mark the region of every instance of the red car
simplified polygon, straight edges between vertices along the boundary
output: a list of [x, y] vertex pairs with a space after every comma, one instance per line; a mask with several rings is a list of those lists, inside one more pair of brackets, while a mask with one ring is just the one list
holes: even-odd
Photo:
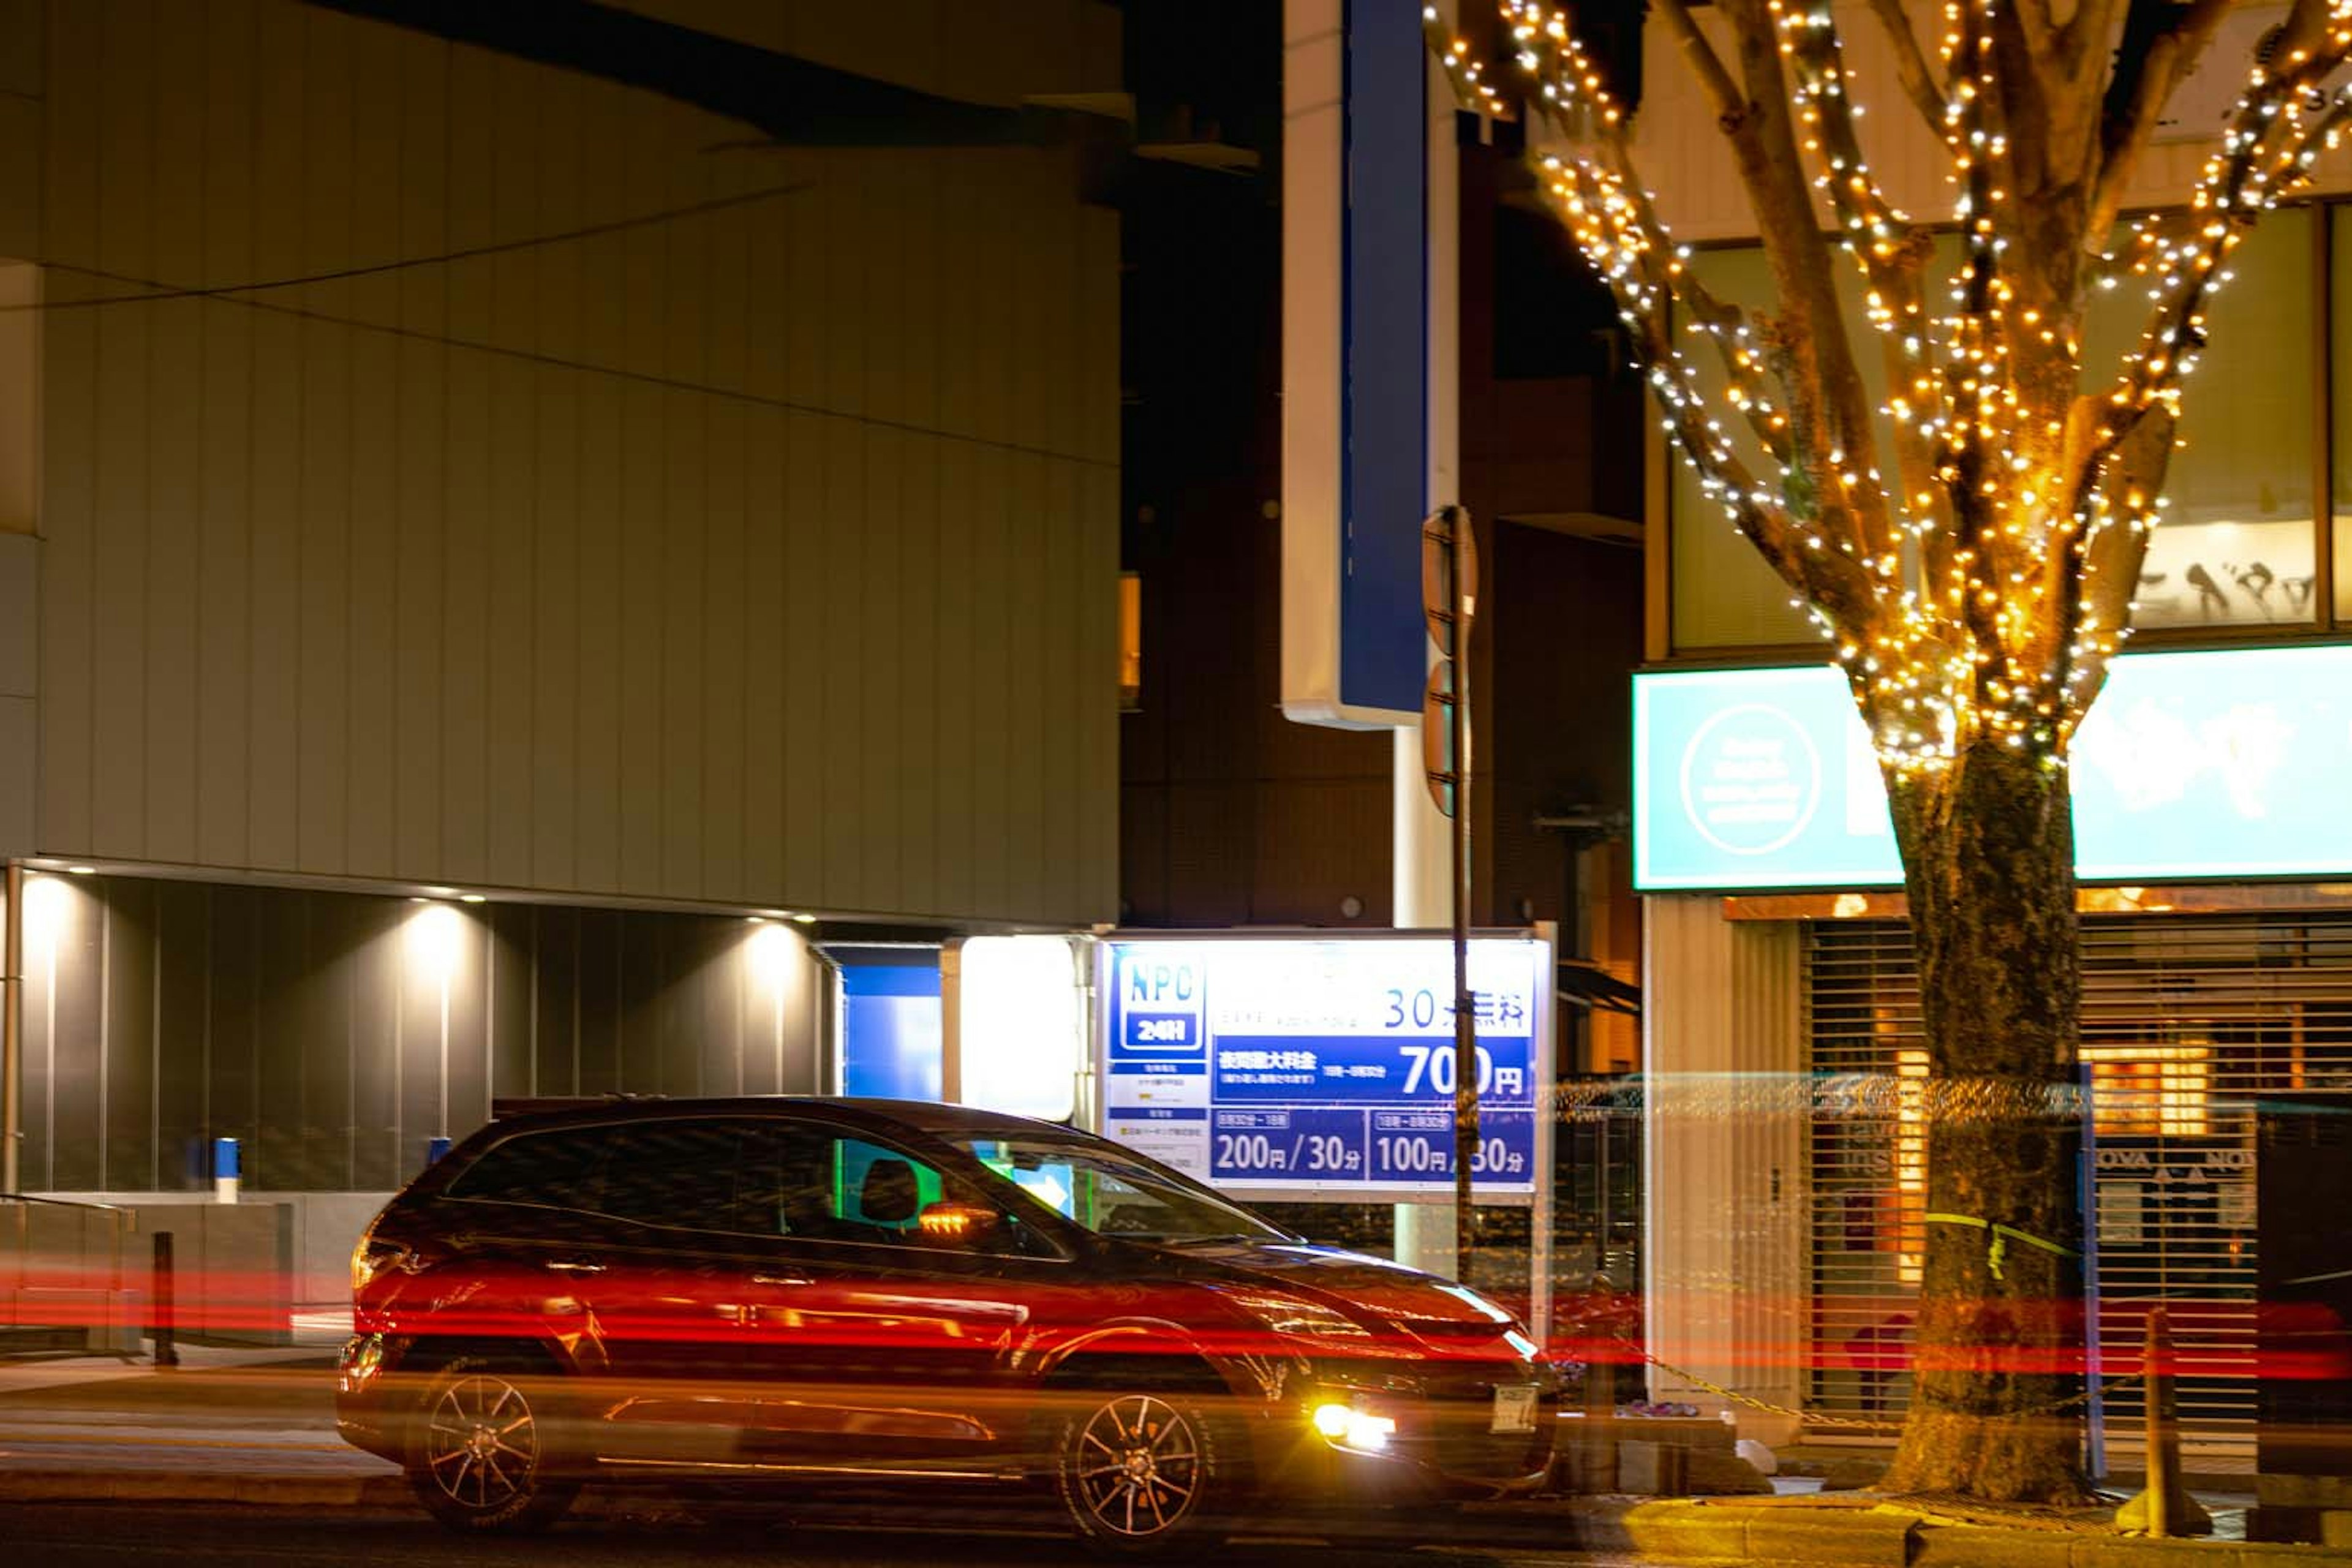
[[1121, 1555], [1197, 1546], [1269, 1504], [1288, 1519], [1310, 1503], [1496, 1496], [1535, 1488], [1549, 1469], [1558, 1394], [1528, 1334], [1507, 1313], [1465, 1288], [1391, 1263], [1305, 1243], [1191, 1179], [1105, 1140], [1051, 1124], [947, 1106], [888, 1100], [763, 1100], [610, 1102], [492, 1123], [431, 1168], [379, 1215], [352, 1257], [356, 1333], [341, 1360], [338, 1420], [347, 1441], [402, 1462], [426, 1508], [461, 1531], [532, 1529], [561, 1516], [584, 1480], [1050, 1489], [1084, 1540]]

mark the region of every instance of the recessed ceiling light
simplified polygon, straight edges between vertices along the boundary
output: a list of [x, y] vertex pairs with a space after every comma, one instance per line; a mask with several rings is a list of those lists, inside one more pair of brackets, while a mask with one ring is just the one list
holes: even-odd
[[799, 923], [814, 923], [817, 917], [812, 913], [803, 912], [794, 914], [791, 919]]
[[471, 904], [478, 904], [486, 901], [486, 896], [477, 893], [466, 893], [459, 895], [460, 901]]
[[87, 865], [72, 865], [67, 868], [71, 874], [81, 876], [94, 875], [97, 868]]
[[424, 890], [426, 895], [437, 898], [448, 898], [457, 896], [458, 891], [455, 887], [438, 886], [426, 886]]

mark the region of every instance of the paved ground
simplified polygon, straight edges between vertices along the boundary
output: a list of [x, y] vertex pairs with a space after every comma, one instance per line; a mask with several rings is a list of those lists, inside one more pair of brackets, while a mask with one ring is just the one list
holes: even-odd
[[[576, 1519], [543, 1541], [484, 1544], [452, 1538], [415, 1510], [394, 1466], [344, 1446], [333, 1434], [330, 1352], [310, 1345], [278, 1352], [188, 1348], [173, 1371], [102, 1360], [0, 1363], [0, 1491], [10, 1558], [52, 1568], [183, 1558], [197, 1563], [673, 1563], [752, 1561], [813, 1565], [953, 1562], [961, 1568], [1017, 1568], [1081, 1562], [1049, 1509], [940, 1499], [790, 1503], [751, 1511], [637, 1494], [590, 1491]], [[1349, 1526], [1292, 1521], [1314, 1540], [1246, 1541], [1216, 1559], [1241, 1567], [1313, 1559], [1371, 1568], [1495, 1568], [1559, 1563], [1853, 1563], [1895, 1568], [2275, 1568], [2291, 1562], [2352, 1563], [2352, 1553], [2240, 1545], [2232, 1498], [2212, 1496], [2224, 1538], [2188, 1546], [2119, 1539], [2097, 1514], [2060, 1521], [1977, 1510], [1891, 1509], [1862, 1493], [1693, 1501], [1579, 1499], [1472, 1507], [1453, 1520], [1368, 1517]]]
[[[542, 1537], [506, 1542], [465, 1542], [411, 1513], [367, 1510], [313, 1510], [16, 1504], [6, 1512], [11, 1558], [52, 1568], [179, 1563], [199, 1568], [228, 1564], [373, 1564], [446, 1568], [513, 1564], [627, 1565], [631, 1568], [719, 1568], [752, 1563], [806, 1568], [881, 1568], [953, 1562], [960, 1568], [1076, 1568], [1096, 1561], [1058, 1536], [957, 1529], [951, 1533], [887, 1529], [866, 1523], [707, 1521], [677, 1516], [593, 1521], [565, 1525]], [[1339, 1548], [1306, 1539], [1266, 1538], [1240, 1541], [1215, 1552], [1217, 1568], [1290, 1568], [1316, 1559], [1363, 1568], [1607, 1568], [1632, 1561], [1513, 1547], [1394, 1548], [1357, 1542]]]

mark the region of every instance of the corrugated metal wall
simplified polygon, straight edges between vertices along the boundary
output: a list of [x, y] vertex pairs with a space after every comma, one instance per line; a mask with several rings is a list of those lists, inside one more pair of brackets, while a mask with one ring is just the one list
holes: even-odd
[[[2191, 1372], [2179, 1385], [2187, 1436], [2209, 1457], [2250, 1450], [2255, 1409], [2257, 1278], [2261, 1234], [2255, 1164], [2257, 1109], [2267, 1097], [2288, 1095], [2352, 1107], [2352, 916], [2142, 915], [2084, 919], [2082, 1053], [2090, 1068], [2096, 1141], [2099, 1329], [2105, 1346], [2136, 1358], [2149, 1306], [2163, 1302]], [[1833, 1415], [1896, 1415], [1906, 1403], [1909, 1316], [1924, 1247], [1926, 1126], [1912, 1089], [1927, 1069], [1908, 929], [1897, 921], [1810, 922], [1805, 949], [1808, 1064], [1816, 1083], [1811, 1131], [1813, 1327], [1808, 1406]], [[2137, 1386], [2124, 1386], [2107, 1403], [2115, 1435], [2127, 1440], [2142, 1408]]]
[[242, 1139], [246, 1187], [271, 1191], [383, 1191], [420, 1170], [431, 1135], [464, 1136], [488, 1119], [490, 1098], [635, 1092], [678, 1095], [814, 1091], [824, 984], [796, 932], [732, 918], [505, 904], [418, 904], [401, 899], [128, 879], [38, 877], [28, 887], [22, 1182], [29, 1192], [128, 1192], [209, 1189], [208, 1140]]
[[[0, 57], [46, 35], [37, 160], [0, 161], [0, 206], [39, 201], [44, 272], [39, 852], [227, 868], [929, 915], [1088, 922], [1116, 914], [1117, 218], [1077, 201], [1067, 154], [1027, 150], [779, 151], [736, 124], [651, 95], [278, 0], [59, 0], [42, 7], [0, 5]], [[1116, 18], [1098, 5], [1043, 0], [845, 25], [836, 63], [906, 62], [908, 73], [998, 99], [1116, 85]], [[583, 239], [235, 297], [89, 306], [157, 281], [216, 289], [504, 244], [789, 185], [789, 194]], [[772, 8], [700, 6], [699, 26]]]

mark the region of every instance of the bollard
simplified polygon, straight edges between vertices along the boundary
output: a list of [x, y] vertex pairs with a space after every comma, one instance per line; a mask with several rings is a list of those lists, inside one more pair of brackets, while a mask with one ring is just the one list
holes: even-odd
[[175, 1325], [173, 1238], [171, 1231], [160, 1231], [153, 1234], [151, 1290], [153, 1365], [168, 1367], [180, 1364], [173, 1340]]
[[215, 1201], [225, 1205], [233, 1205], [238, 1202], [241, 1173], [240, 1146], [237, 1139], [223, 1137], [215, 1140], [213, 1166], [215, 1186]]
[[2116, 1522], [2121, 1529], [2156, 1538], [2211, 1533], [2211, 1516], [2181, 1486], [2179, 1424], [2168, 1325], [2164, 1309], [2158, 1305], [2148, 1312], [2143, 1358], [2143, 1376], [2146, 1413], [2146, 1489], [2117, 1510]]

